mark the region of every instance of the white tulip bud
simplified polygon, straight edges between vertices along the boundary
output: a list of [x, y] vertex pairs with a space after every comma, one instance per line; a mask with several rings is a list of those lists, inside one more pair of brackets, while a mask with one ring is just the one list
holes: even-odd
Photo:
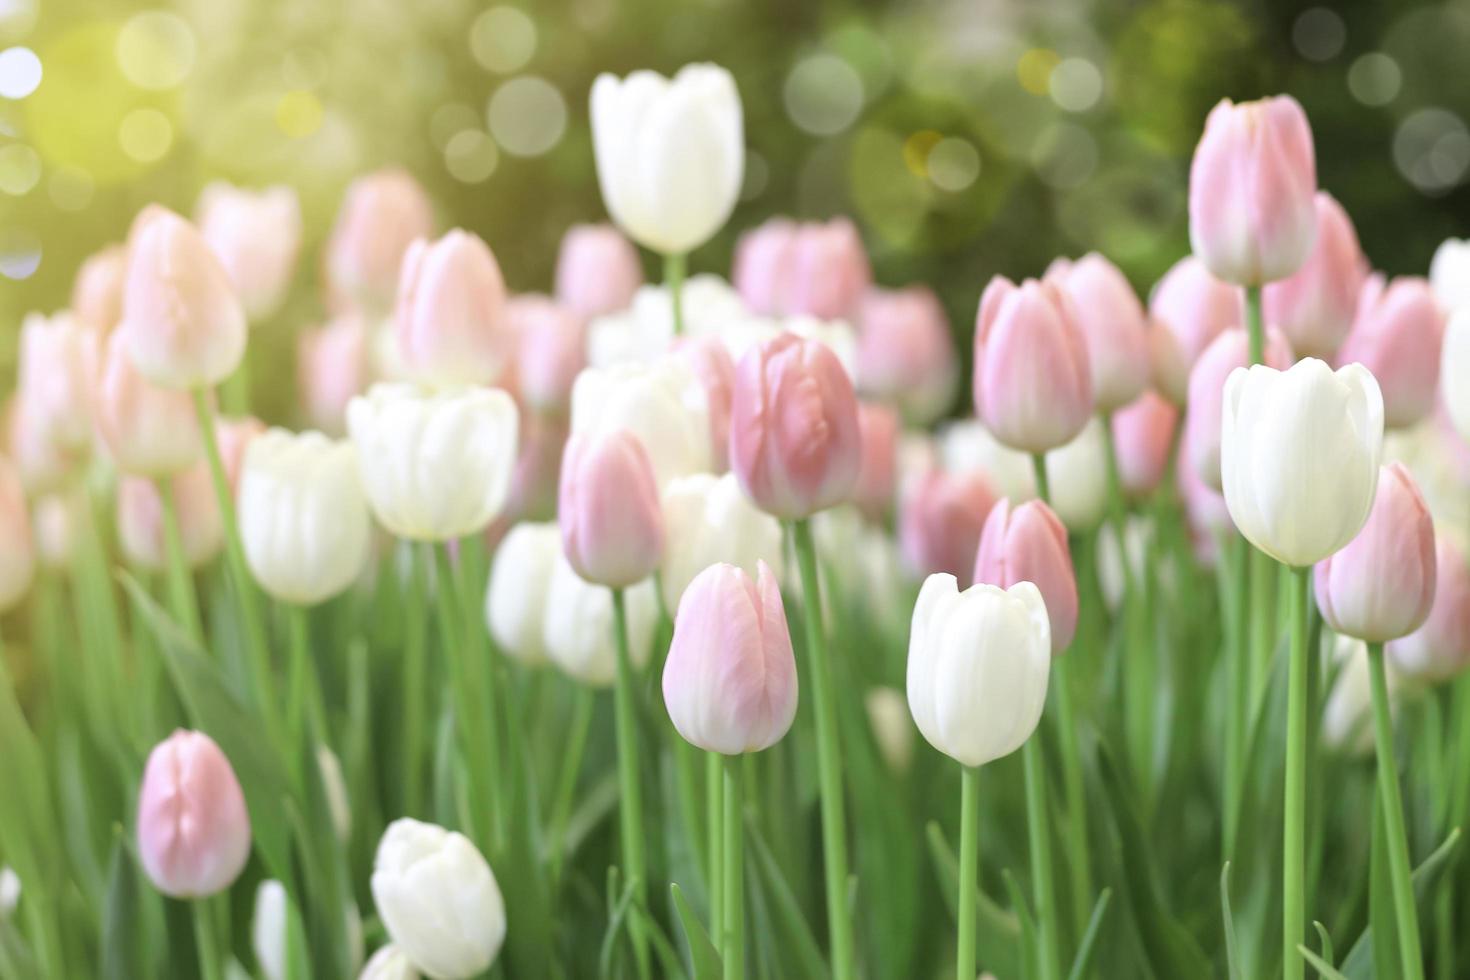
[[782, 534], [779, 521], [756, 507], [742, 492], [735, 474], [696, 474], [672, 480], [663, 492], [662, 501], [665, 523], [665, 549], [660, 579], [666, 609], [677, 610], [682, 593], [695, 576], [710, 565], [722, 562], [736, 565], [755, 578], [758, 562], [764, 560], [778, 581], [782, 578]]
[[1445, 333], [1442, 353], [1440, 393], [1453, 424], [1462, 439], [1470, 443], [1470, 305], [1455, 314], [1450, 320]]
[[910, 717], [904, 693], [891, 687], [876, 687], [869, 690], [865, 697], [865, 707], [874, 737], [884, 761], [893, 772], [902, 773], [907, 771], [912, 760], [914, 727]]
[[378, 949], [367, 963], [360, 974], [358, 980], [419, 980], [419, 975], [403, 952], [396, 945], [390, 944]]
[[[608, 686], [614, 681], [616, 670], [616, 650], [613, 634], [613, 614], [611, 589], [582, 580], [564, 556], [559, 554], [551, 573], [545, 600], [544, 642], [548, 656], [559, 668], [577, 680], [592, 686]], [[630, 658], [636, 668], [647, 662], [657, 617], [657, 594], [650, 578], [625, 590]]]
[[1070, 531], [1086, 531], [1097, 527], [1105, 515], [1107, 507], [1107, 446], [1101, 418], [1094, 417], [1088, 421], [1080, 434], [1069, 443], [1046, 454], [1046, 466], [1051, 493], [1050, 505]]
[[578, 375], [572, 390], [572, 434], [604, 435], [617, 431], [628, 431], [642, 442], [661, 489], [674, 477], [712, 470], [714, 459], [709, 408], [705, 391], [690, 367], [678, 357], [665, 357], [647, 364], [622, 364], [603, 369], [587, 368]]
[[261, 972], [267, 980], [284, 980], [286, 973], [286, 946], [288, 903], [287, 893], [281, 882], [271, 879], [260, 882], [256, 892], [252, 925], [252, 947]]
[[339, 759], [327, 745], [323, 744], [317, 747], [317, 762], [332, 823], [339, 839], [345, 842], [350, 837], [351, 823], [351, 809], [345, 781]]
[[485, 600], [485, 614], [488, 627], [497, 644], [506, 655], [529, 666], [545, 663], [548, 659], [544, 637], [548, 591], [553, 569], [562, 555], [561, 533], [557, 523], [526, 523], [516, 524], [506, 535], [497, 549]]

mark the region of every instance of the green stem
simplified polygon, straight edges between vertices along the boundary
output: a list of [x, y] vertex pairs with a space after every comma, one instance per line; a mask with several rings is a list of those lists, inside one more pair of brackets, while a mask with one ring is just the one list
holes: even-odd
[[559, 880], [567, 848], [567, 828], [577, 780], [588, 739], [594, 704], [593, 691], [582, 685], [576, 685], [567, 750], [563, 756], [553, 805], [551, 826], [554, 851], [551, 863], [551, 877], [553, 881]]
[[191, 902], [191, 910], [197, 949], [200, 963], [200, 972], [201, 980], [222, 980], [223, 974], [222, 958], [210, 904], [206, 898]]
[[1051, 499], [1049, 488], [1049, 478], [1046, 466], [1045, 454], [1040, 452], [1031, 454], [1034, 478], [1038, 496], [1042, 501], [1050, 505]]
[[831, 673], [821, 618], [822, 607], [815, 548], [809, 520], [803, 519], [791, 523], [794, 547], [800, 569], [804, 607], [803, 614], [815, 717], [824, 858], [824, 871], [832, 967], [835, 980], [850, 980], [854, 976], [852, 928], [847, 902], [848, 860], [847, 856], [841, 755]]
[[1382, 642], [1368, 644], [1373, 716], [1377, 757], [1378, 785], [1385, 818], [1385, 828], [1395, 916], [1398, 927], [1402, 975], [1407, 980], [1423, 980], [1423, 959], [1411, 875], [1410, 859], [1399, 785]]
[[1252, 712], [1263, 695], [1271, 670], [1271, 663], [1275, 650], [1277, 635], [1277, 596], [1278, 566], [1272, 558], [1253, 546], [1247, 545], [1249, 568], [1247, 584], [1250, 597], [1250, 669], [1249, 680]]
[[1067, 817], [1065, 843], [1068, 867], [1071, 879], [1073, 924], [1078, 937], [1083, 934], [1090, 918], [1093, 893], [1088, 836], [1087, 805], [1075, 715], [1076, 708], [1069, 675], [1079, 666], [1074, 655], [1057, 662], [1053, 674], [1056, 696], [1057, 735], [1059, 740], [1065, 803]]
[[958, 933], [956, 971], [957, 980], [973, 980], [976, 976], [976, 897], [978, 866], [978, 767], [963, 766], [961, 772], [962, 789], [958, 897]]
[[1045, 777], [1040, 739], [1032, 737], [1023, 745], [1025, 795], [1028, 820], [1028, 842], [1030, 854], [1038, 935], [1040, 980], [1060, 980], [1061, 968], [1056, 913], [1055, 892]]
[[172, 478], [161, 478], [155, 483], [161, 502], [162, 518], [167, 565], [167, 580], [170, 605], [174, 618], [192, 640], [202, 645], [203, 631], [192, 575], [184, 551]]
[[684, 317], [682, 292], [687, 269], [687, 254], [670, 254], [664, 256], [664, 279], [670, 293], [674, 335], [679, 337], [684, 331]]
[[423, 817], [425, 783], [424, 774], [427, 697], [426, 665], [427, 661], [426, 600], [424, 577], [419, 563], [410, 561], [406, 594], [404, 655], [402, 660], [403, 708], [401, 719], [404, 813], [414, 817]]
[[1292, 569], [1291, 614], [1291, 642], [1288, 683], [1288, 706], [1285, 753], [1285, 780], [1282, 872], [1283, 876], [1283, 980], [1304, 980], [1305, 962], [1296, 949], [1305, 939], [1304, 883], [1305, 879], [1305, 781], [1307, 701], [1307, 605], [1310, 600], [1311, 567]]
[[309, 732], [314, 729], [323, 738], [328, 730], [316, 669], [311, 650], [309, 622], [309, 612], [306, 606], [287, 603], [283, 605], [288, 624], [289, 648], [294, 670], [298, 664], [305, 685], [302, 692], [305, 715], [302, 731]]
[[1233, 857], [1238, 830], [1251, 699], [1248, 634], [1250, 606], [1245, 600], [1248, 585], [1250, 544], [1232, 532], [1228, 539], [1222, 533], [1219, 544], [1220, 576], [1232, 627], [1228, 633], [1225, 653], [1229, 703], [1226, 719], [1223, 851], [1226, 861]]
[[1250, 364], [1264, 364], [1264, 332], [1261, 299], [1262, 291], [1260, 286], [1248, 286], [1246, 290], [1246, 309]]
[[615, 686], [615, 722], [620, 788], [620, 828], [624, 862], [639, 914], [630, 917], [630, 933], [640, 975], [646, 979], [650, 973], [649, 948], [640, 917], [646, 905], [646, 869], [642, 795], [639, 771], [639, 754], [634, 696], [636, 680], [629, 650], [624, 591], [614, 588], [612, 595], [617, 660]]
[[722, 758], [718, 753], [708, 752], [706, 756], [706, 808], [708, 816], [708, 880], [710, 927], [711, 935], [720, 936], [723, 931], [723, 897], [724, 885], [722, 873], [724, 862], [722, 852], [724, 842], [722, 785], [724, 777]]
[[[466, 676], [473, 689], [480, 717], [478, 731], [485, 748], [486, 779], [492, 808], [489, 814], [493, 849], [498, 854], [503, 847], [507, 831], [507, 814], [505, 805], [511, 790], [503, 783], [507, 772], [519, 762], [519, 754], [504, 752], [499, 719], [507, 713], [501, 710], [499, 677], [500, 658], [497, 651], [491, 648], [480, 601], [485, 593], [485, 577], [481, 573], [485, 562], [484, 541], [478, 534], [458, 539], [458, 574], [451, 580], [462, 622], [461, 638]], [[511, 727], [519, 731], [517, 702], [512, 698], [509, 710]]]
[[724, 759], [724, 865], [722, 873], [724, 893], [724, 934], [723, 955], [725, 980], [743, 980], [745, 975], [744, 962], [743, 833], [741, 755]]

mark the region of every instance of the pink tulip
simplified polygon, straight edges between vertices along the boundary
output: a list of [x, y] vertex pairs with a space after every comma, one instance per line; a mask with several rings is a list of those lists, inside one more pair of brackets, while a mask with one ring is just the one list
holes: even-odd
[[333, 437], [342, 437], [346, 431], [345, 419], [347, 402], [367, 388], [370, 372], [370, 333], [362, 315], [350, 312], [338, 315], [323, 326], [307, 330], [299, 337], [297, 359], [297, 382], [305, 418], [309, 425]]
[[1073, 314], [1086, 344], [1097, 411], [1108, 413], [1134, 400], [1148, 384], [1152, 373], [1152, 362], [1146, 317], [1142, 306], [1131, 286], [1118, 268], [1098, 253], [1090, 253], [1077, 261], [1058, 259], [1047, 269], [1046, 277], [1064, 289], [1072, 303]]
[[807, 315], [829, 320], [847, 317], [871, 282], [871, 267], [860, 236], [855, 226], [847, 218], [836, 218], [826, 223], [810, 223], [801, 225], [796, 236], [789, 272], [790, 278], [786, 298], [788, 308], [784, 312], [791, 315]]
[[1154, 343], [1154, 378], [1162, 393], [1177, 405], [1186, 404], [1189, 371], [1206, 348], [1226, 329], [1245, 326], [1245, 297], [1242, 289], [1215, 278], [1197, 257], [1187, 256], [1175, 263], [1158, 283], [1150, 299], [1151, 337]]
[[1319, 191], [1315, 196], [1316, 240], [1304, 264], [1288, 278], [1267, 284], [1262, 292], [1264, 322], [1282, 330], [1299, 356], [1332, 360], [1352, 326], [1360, 295], [1369, 270], [1351, 220], [1340, 204], [1328, 193]]
[[869, 289], [860, 300], [856, 313], [859, 335], [857, 365], [858, 389], [863, 393], [895, 405], [911, 423], [928, 426], [951, 407], [959, 369], [948, 319], [936, 295], [926, 286], [913, 286], [898, 290]]
[[1371, 371], [1381, 387], [1387, 427], [1406, 427], [1426, 417], [1435, 406], [1445, 321], [1426, 279], [1419, 277], [1398, 277], [1386, 283], [1383, 275], [1377, 273], [1366, 280], [1361, 293], [1352, 330], [1339, 351], [1337, 364], [1361, 363]]
[[123, 294], [127, 271], [127, 251], [122, 245], [111, 245], [92, 255], [82, 263], [74, 280], [71, 301], [72, 313], [81, 321], [104, 333], [110, 332], [121, 318]]
[[1218, 278], [1241, 285], [1259, 285], [1292, 276], [1308, 257], [1316, 235], [1316, 214], [1313, 199], [1318, 186], [1310, 125], [1299, 103], [1286, 95], [1238, 105], [1223, 99], [1210, 113], [1191, 165], [1189, 193], [1190, 236], [1193, 250]]
[[730, 755], [765, 750], [780, 740], [793, 724], [798, 702], [798, 681], [791, 639], [779, 588], [766, 562], [759, 561], [756, 582], [738, 566], [721, 563], [708, 566], [691, 581], [680, 599], [671, 643], [662, 678], [662, 690], [671, 722], [686, 740], [700, 749]]
[[82, 465], [87, 459], [86, 451], [79, 450], [67, 450], [50, 437], [43, 427], [32, 422], [32, 414], [23, 398], [15, 394], [6, 405], [6, 429], [9, 439], [9, 451], [26, 492], [34, 497], [56, 491], [75, 480]]
[[205, 898], [229, 888], [242, 872], [251, 851], [251, 826], [243, 792], [227, 757], [210, 737], [201, 732], [179, 729], [152, 749], [145, 767], [137, 811], [137, 842], [140, 861], [147, 876], [160, 891], [173, 898]]
[[96, 428], [118, 469], [124, 473], [152, 477], [173, 476], [202, 459], [203, 442], [192, 397], [188, 393], [155, 385], [144, 378], [133, 365], [124, 334], [115, 331], [109, 339], [103, 368], [94, 399]]
[[787, 298], [797, 227], [796, 223], [784, 218], [774, 218], [755, 228], [742, 234], [736, 246], [732, 275], [732, 283], [751, 312], [764, 316], [779, 316], [787, 312]]
[[1047, 452], [1073, 441], [1095, 410], [1094, 391], [1087, 344], [1074, 317], [1071, 303], [1056, 283], [1027, 280], [1018, 287], [999, 275], [988, 284], [980, 300], [974, 344], [974, 403], [978, 417], [1001, 443], [1029, 453]]
[[403, 259], [395, 323], [399, 352], [406, 368], [420, 380], [435, 384], [493, 384], [512, 362], [514, 340], [506, 312], [506, 290], [499, 266], [487, 245], [475, 235], [456, 229], [431, 244], [423, 238], [412, 243]]
[[1187, 462], [1192, 459], [1189, 432], [1186, 424], [1179, 453], [1182, 463], [1175, 468], [1177, 490], [1182, 501], [1195, 556], [1205, 566], [1214, 567], [1218, 558], [1220, 539], [1235, 530], [1223, 494], [1203, 481], [1194, 466]]
[[722, 473], [729, 469], [729, 446], [731, 407], [735, 382], [735, 365], [723, 342], [712, 333], [701, 336], [680, 338], [674, 345], [673, 354], [687, 364], [704, 393], [710, 426], [713, 472]]
[[[1235, 368], [1249, 366], [1249, 338], [1245, 329], [1232, 329], [1223, 333], [1203, 352], [1191, 371], [1188, 390], [1188, 411], [1185, 417], [1187, 453], [1186, 460], [1205, 484], [1216, 491], [1222, 490], [1220, 457], [1223, 393], [1226, 379]], [[1265, 336], [1265, 363], [1278, 370], [1287, 370], [1294, 361], [1289, 345], [1279, 331], [1268, 327]]]
[[91, 403], [100, 357], [99, 332], [63, 311], [49, 318], [37, 313], [26, 315], [21, 328], [17, 384], [24, 410], [37, 438], [55, 445], [60, 453], [80, 453], [90, 448], [92, 435]]
[[387, 169], [357, 179], [347, 190], [326, 254], [326, 272], [332, 289], [350, 298], [374, 315], [387, 311], [392, 305], [403, 256], [414, 239], [427, 238], [432, 232], [432, 207], [422, 187], [405, 170]]
[[911, 571], [921, 578], [936, 573], [948, 573], [955, 576], [962, 591], [970, 585], [982, 530], [997, 498], [988, 481], [978, 473], [957, 474], [935, 469], [920, 477], [907, 490], [900, 509], [899, 540], [902, 553]]
[[[116, 520], [121, 549], [130, 563], [150, 572], [162, 571], [168, 564], [162, 497], [154, 480], [126, 475], [118, 482]], [[207, 463], [201, 460], [192, 467], [169, 479], [174, 497], [185, 564], [190, 568], [200, 568], [220, 553], [224, 542], [224, 529]]]
[[864, 402], [859, 405], [858, 419], [861, 444], [861, 464], [858, 478], [853, 494], [853, 501], [870, 521], [878, 523], [885, 521], [893, 506], [897, 482], [898, 439], [900, 426], [898, 416], [884, 405]]
[[507, 306], [508, 321], [512, 328], [517, 356], [516, 377], [523, 400], [527, 406], [541, 413], [564, 415], [569, 411], [571, 389], [577, 375], [586, 365], [586, 344], [584, 320], [577, 312], [545, 296], [526, 294], [511, 299]]
[[627, 309], [643, 280], [642, 269], [636, 247], [612, 225], [573, 225], [562, 238], [555, 273], [555, 294], [557, 302], [585, 320]]
[[206, 185], [198, 201], [196, 217], [203, 237], [214, 250], [238, 292], [248, 315], [253, 319], [266, 318], [280, 307], [290, 283], [301, 244], [302, 219], [295, 189], [284, 185], [275, 185], [256, 192], [217, 182]]
[[1051, 646], [1053, 655], [1061, 654], [1068, 648], [1075, 634], [1079, 607], [1077, 588], [1065, 527], [1048, 505], [1036, 499], [1013, 508], [1004, 497], [992, 509], [983, 526], [976, 557], [973, 581], [1008, 588], [1021, 581], [1033, 582], [1042, 593], [1051, 627]]
[[182, 219], [178, 213], [156, 202], [152, 202], [147, 204], [136, 213], [129, 227], [124, 246], [125, 252], [129, 262], [136, 251], [144, 231], [154, 219], [165, 216]]
[[217, 417], [215, 423], [215, 438], [228, 485], [233, 493], [237, 488], [246, 453], [252, 441], [265, 432], [267, 427], [260, 419], [249, 416], [236, 418]]
[[1399, 462], [1381, 468], [1376, 497], [1366, 525], [1347, 546], [1316, 565], [1314, 572], [1316, 598], [1324, 619], [1335, 631], [1371, 642], [1382, 642], [1406, 636], [1423, 625], [1430, 613], [1436, 590], [1436, 552], [1433, 519], [1409, 471]]
[[1470, 567], [1464, 554], [1447, 538], [1440, 536], [1436, 543], [1436, 583], [1432, 607], [1426, 620], [1416, 631], [1386, 644], [1386, 650], [1399, 674], [1434, 683], [1447, 681], [1470, 664]]
[[1152, 493], [1162, 481], [1174, 443], [1176, 428], [1179, 422], [1179, 410], [1172, 402], [1151, 390], [1111, 416], [1121, 485], [1124, 491], [1131, 496], [1142, 497]]
[[155, 384], [178, 390], [215, 386], [234, 372], [244, 356], [247, 334], [246, 317], [223, 268], [194, 227], [169, 211], [147, 220], [130, 255], [120, 330], [126, 335], [131, 358], [142, 375]]
[[857, 401], [850, 380], [837, 356], [825, 345], [784, 333], [747, 352], [738, 364], [732, 396], [729, 449], [731, 466], [747, 496], [765, 511], [783, 519], [802, 519], [849, 499], [861, 465], [861, 446], [857, 417]]
[[618, 431], [602, 436], [574, 432], [563, 454], [558, 501], [558, 517], [562, 531], [563, 549], [572, 567], [583, 580], [613, 588], [626, 588], [652, 575], [661, 562], [664, 544], [664, 525], [658, 489], [651, 464], [641, 442], [628, 432]]
[[556, 518], [559, 478], [568, 435], [568, 422], [564, 419], [532, 413], [522, 413], [518, 452], [504, 515], [510, 520], [548, 521]]
[[8, 459], [0, 455], [0, 612], [9, 610], [24, 597], [34, 578], [36, 556], [25, 490], [18, 472]]

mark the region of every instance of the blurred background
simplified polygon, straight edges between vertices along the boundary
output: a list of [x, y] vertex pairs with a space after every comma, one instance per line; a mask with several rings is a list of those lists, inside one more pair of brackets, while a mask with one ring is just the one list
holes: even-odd
[[20, 317], [65, 305], [77, 264], [102, 245], [122, 238], [135, 211], [152, 200], [191, 214], [200, 188], [216, 177], [252, 187], [283, 181], [299, 188], [307, 226], [304, 261], [278, 328], [289, 333], [321, 317], [315, 258], [349, 178], [385, 164], [403, 164], [430, 190], [440, 227], [465, 226], [492, 244], [513, 290], [547, 290], [559, 236], [573, 222], [603, 219], [588, 132], [587, 95], [596, 73], [650, 67], [669, 74], [687, 61], [716, 60], [734, 72], [745, 106], [748, 156], [742, 201], [727, 229], [692, 257], [692, 268], [726, 273], [737, 234], [776, 212], [811, 218], [850, 213], [863, 231], [880, 284], [927, 281], [941, 293], [966, 351], [978, 293], [990, 274], [1038, 275], [1053, 256], [1101, 249], [1144, 291], [1187, 247], [1187, 165], [1207, 111], [1217, 100], [1288, 91], [1305, 105], [1315, 130], [1320, 183], [1348, 207], [1371, 261], [1392, 273], [1423, 272], [1438, 241], [1470, 226], [1470, 3], [1243, 3], [1210, 0], [795, 2], [780, 0], [180, 0], [172, 5], [111, 0], [0, 0], [0, 360], [7, 386]]

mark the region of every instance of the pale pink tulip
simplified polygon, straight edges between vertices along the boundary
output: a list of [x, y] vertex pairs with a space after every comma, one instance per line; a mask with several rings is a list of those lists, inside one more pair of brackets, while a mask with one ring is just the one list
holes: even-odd
[[1162, 482], [1174, 444], [1176, 428], [1179, 422], [1179, 409], [1170, 401], [1151, 389], [1112, 416], [1112, 425], [1120, 480], [1123, 490], [1131, 496], [1140, 497], [1152, 493]]
[[346, 407], [349, 401], [367, 388], [370, 374], [370, 334], [367, 324], [360, 314], [348, 312], [336, 316], [324, 325], [305, 332], [299, 337], [297, 359], [297, 382], [304, 415], [308, 425], [337, 439], [346, 433]]
[[376, 315], [391, 309], [402, 260], [411, 242], [432, 234], [432, 207], [422, 187], [405, 170], [387, 169], [356, 179], [348, 189], [329, 242], [325, 259], [327, 277], [332, 289]]
[[557, 517], [562, 529], [563, 550], [576, 573], [587, 582], [623, 589], [647, 578], [660, 566], [664, 544], [664, 525], [658, 489], [646, 451], [636, 437], [622, 430], [602, 436], [574, 433], [568, 441], [562, 461]]
[[399, 353], [406, 369], [418, 380], [433, 384], [494, 384], [513, 362], [514, 340], [506, 310], [506, 289], [497, 261], [488, 246], [478, 237], [456, 228], [432, 244], [422, 238], [411, 245], [403, 259], [395, 322]]
[[[1191, 371], [1188, 392], [1188, 410], [1185, 417], [1187, 453], [1186, 461], [1206, 485], [1218, 492], [1222, 489], [1220, 454], [1222, 426], [1222, 410], [1225, 381], [1235, 368], [1249, 366], [1249, 338], [1245, 329], [1230, 329], [1218, 336], [1198, 359]], [[1265, 364], [1283, 372], [1295, 361], [1288, 343], [1280, 332], [1268, 328], [1265, 335]]]
[[127, 271], [127, 251], [123, 245], [110, 245], [87, 258], [79, 268], [73, 283], [71, 306], [74, 315], [83, 322], [104, 333], [110, 332], [121, 318], [123, 295]]
[[1202, 261], [1191, 255], [1176, 262], [1155, 287], [1149, 305], [1153, 346], [1154, 380], [1160, 391], [1176, 404], [1181, 406], [1186, 402], [1189, 372], [1204, 350], [1226, 329], [1245, 326], [1245, 298], [1242, 288], [1216, 279]]
[[861, 465], [852, 500], [870, 522], [883, 523], [894, 506], [897, 483], [899, 419], [891, 409], [881, 404], [864, 402], [859, 405], [859, 427], [861, 442]]
[[227, 889], [241, 874], [251, 851], [251, 825], [242, 790], [227, 757], [210, 737], [202, 732], [179, 729], [151, 750], [144, 772], [137, 810], [137, 842], [140, 864], [157, 889], [170, 897], [186, 899], [208, 897]]
[[560, 472], [568, 436], [567, 419], [533, 413], [522, 413], [517, 460], [503, 517], [510, 522], [521, 520], [536, 521], [555, 520]]
[[959, 372], [954, 343], [946, 313], [933, 291], [923, 285], [896, 290], [869, 289], [859, 302], [856, 313], [859, 336], [857, 363], [858, 388], [862, 393], [895, 405], [907, 420], [916, 425], [929, 425], [951, 408]]
[[1372, 372], [1382, 392], [1386, 426], [1393, 428], [1411, 425], [1427, 416], [1434, 407], [1438, 385], [1445, 321], [1427, 280], [1420, 277], [1399, 277], [1387, 282], [1381, 273], [1368, 277], [1361, 292], [1352, 330], [1338, 353], [1337, 364], [1361, 363]]
[[555, 294], [557, 302], [585, 320], [627, 309], [644, 278], [636, 247], [612, 225], [573, 225], [562, 238], [555, 273]]
[[536, 412], [564, 415], [569, 411], [571, 390], [577, 375], [586, 364], [585, 322], [577, 312], [547, 297], [534, 294], [524, 294], [511, 299], [507, 306], [508, 321], [512, 327], [517, 355], [516, 378], [523, 402]]
[[0, 456], [0, 612], [9, 610], [24, 597], [34, 579], [36, 555], [25, 490], [19, 474], [8, 458]]
[[1386, 644], [1386, 651], [1400, 675], [1437, 683], [1449, 680], [1470, 664], [1470, 567], [1464, 554], [1447, 538], [1441, 535], [1436, 542], [1436, 581], [1433, 603], [1428, 617], [1416, 631]]
[[1075, 261], [1058, 258], [1048, 269], [1045, 277], [1061, 286], [1071, 300], [1074, 318], [1086, 343], [1096, 409], [1107, 414], [1134, 400], [1148, 384], [1152, 373], [1152, 360], [1146, 316], [1143, 307], [1131, 286], [1118, 268], [1098, 253], [1091, 253]]
[[715, 335], [708, 334], [698, 337], [680, 338], [673, 347], [673, 355], [688, 365], [704, 394], [710, 425], [713, 472], [722, 473], [729, 469], [729, 447], [731, 406], [735, 381], [735, 365], [723, 342]]
[[94, 401], [96, 429], [118, 469], [124, 473], [150, 477], [173, 476], [202, 459], [203, 442], [192, 397], [189, 393], [152, 384], [137, 371], [127, 348], [126, 337], [119, 331], [111, 335]]
[[845, 218], [837, 218], [825, 223], [809, 223], [799, 226], [788, 272], [790, 278], [786, 298], [788, 315], [807, 315], [829, 320], [847, 317], [871, 282], [871, 268], [860, 235], [852, 222]]
[[1263, 315], [1266, 323], [1282, 330], [1299, 356], [1332, 360], [1350, 330], [1369, 269], [1351, 220], [1340, 204], [1327, 192], [1318, 192], [1315, 197], [1316, 241], [1304, 264], [1290, 277], [1266, 285], [1262, 292]]
[[[116, 522], [121, 550], [130, 563], [150, 572], [162, 571], [167, 567], [168, 557], [162, 497], [154, 480], [126, 475], [118, 482]], [[207, 464], [201, 460], [192, 467], [169, 479], [174, 498], [184, 559], [188, 568], [200, 568], [220, 552], [224, 542], [224, 529]]]
[[732, 273], [732, 283], [751, 312], [764, 316], [779, 316], [786, 312], [797, 224], [785, 218], [774, 218], [741, 235], [736, 247]]
[[21, 326], [17, 386], [20, 400], [36, 438], [54, 444], [59, 453], [81, 453], [90, 448], [92, 439], [91, 403], [100, 359], [100, 333], [89, 325], [79, 322], [69, 312], [63, 311], [48, 318], [38, 313], [27, 314]]
[[981, 533], [987, 517], [998, 499], [987, 480], [978, 473], [957, 474], [935, 469], [917, 479], [907, 490], [900, 507], [899, 537], [902, 554], [911, 571], [921, 579], [937, 572], [955, 575], [961, 590], [969, 587], [974, 570]]
[[1052, 655], [1064, 653], [1075, 636], [1079, 604], [1075, 575], [1069, 548], [1066, 528], [1048, 505], [1036, 499], [1013, 508], [1004, 497], [993, 507], [984, 524], [978, 546], [973, 581], [1007, 589], [1021, 581], [1033, 582], [1042, 594], [1051, 628]]
[[267, 427], [260, 419], [248, 416], [235, 418], [216, 417], [215, 438], [228, 485], [232, 492], [237, 488], [246, 453], [252, 441], [265, 432]]
[[255, 192], [216, 181], [203, 188], [195, 211], [201, 234], [215, 252], [231, 280], [250, 319], [265, 319], [280, 307], [291, 281], [301, 244], [303, 222], [295, 189], [279, 184]]
[[1217, 560], [1220, 542], [1224, 535], [1234, 533], [1234, 527], [1223, 494], [1204, 482], [1194, 466], [1188, 462], [1193, 458], [1190, 442], [1190, 435], [1186, 424], [1179, 452], [1180, 463], [1175, 467], [1176, 487], [1183, 504], [1195, 556], [1204, 565], [1213, 568]]

